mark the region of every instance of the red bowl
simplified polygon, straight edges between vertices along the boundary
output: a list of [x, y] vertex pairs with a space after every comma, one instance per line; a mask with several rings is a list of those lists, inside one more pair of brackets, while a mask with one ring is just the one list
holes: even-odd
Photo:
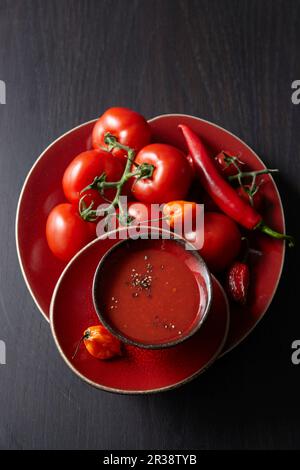
[[[90, 121], [71, 130], [52, 143], [40, 156], [28, 174], [21, 193], [17, 210], [16, 227], [17, 250], [22, 271], [29, 290], [42, 314], [48, 319], [51, 298], [55, 285], [66, 264], [55, 258], [49, 250], [45, 238], [45, 224], [48, 213], [57, 204], [64, 201], [61, 183], [62, 176], [67, 165], [77, 154], [91, 147], [91, 132], [95, 121]], [[249, 334], [268, 309], [277, 288], [282, 269], [286, 244], [263, 235], [255, 234], [254, 247], [263, 254], [253, 258], [250, 303], [246, 308], [231, 304], [231, 325], [225, 350], [231, 349]], [[185, 150], [183, 138], [177, 127], [179, 123], [187, 124], [201, 136], [214, 154], [224, 149], [241, 155], [242, 159], [253, 169], [264, 169], [264, 165], [255, 152], [236, 136], [213, 123], [191, 116], [170, 114], [156, 117], [150, 120], [154, 140], [173, 144]], [[265, 184], [261, 187], [266, 203], [263, 215], [265, 221], [275, 229], [284, 232], [284, 215], [278, 190], [271, 176], [265, 175]]]
[[[97, 267], [94, 274], [92, 291], [94, 307], [101, 323], [115, 336], [119, 338], [122, 342], [146, 349], [160, 349], [174, 346], [183, 342], [192, 337], [202, 326], [206, 320], [211, 308], [212, 298], [212, 285], [211, 276], [204, 261], [196, 250], [192, 249], [192, 245], [187, 244], [191, 247], [187, 256], [186, 247], [187, 243], [182, 237], [176, 236], [169, 231], [153, 227], [141, 226], [139, 229], [140, 238], [136, 238], [135, 229], [133, 238], [130, 233], [130, 228], [121, 229], [113, 233], [114, 237], [117, 232], [125, 232], [129, 234], [125, 239], [121, 236], [119, 240], [102, 256]], [[143, 238], [142, 243], [151, 242], [151, 235], [156, 243], [158, 238], [168, 238], [173, 241], [171, 246], [164, 249], [176, 255], [176, 260], [180, 260], [187, 265], [197, 283], [198, 291], [201, 296], [197, 314], [190, 328], [180, 337], [174, 338], [170, 340], [154, 344], [142, 342], [127, 336], [124, 331], [122, 331], [113, 326], [107, 317], [104, 312], [103, 306], [105, 302], [105, 290], [102, 286], [110, 266], [111, 259], [119, 259], [120, 251], [128, 250], [130, 245], [135, 245], [141, 241], [141, 233], [143, 233]]]
[[77, 254], [66, 267], [56, 285], [51, 302], [50, 313], [50, 323], [53, 336], [59, 351], [66, 363], [76, 375], [91, 385], [103, 390], [114, 392], [130, 394], [151, 393], [169, 390], [184, 384], [196, 377], [210, 366], [221, 352], [227, 337], [229, 322], [229, 308], [226, 295], [217, 280], [213, 277], [213, 297], [210, 312], [205, 322], [198, 332], [184, 342], [170, 348], [151, 350], [124, 344], [123, 351], [123, 356], [107, 361], [98, 360], [91, 356], [83, 344], [73, 360], [74, 352], [83, 333], [88, 327], [99, 324], [99, 319], [94, 307], [92, 295], [92, 288], [95, 271], [99, 261], [109, 249], [119, 242], [118, 238], [106, 238], [93, 241]]

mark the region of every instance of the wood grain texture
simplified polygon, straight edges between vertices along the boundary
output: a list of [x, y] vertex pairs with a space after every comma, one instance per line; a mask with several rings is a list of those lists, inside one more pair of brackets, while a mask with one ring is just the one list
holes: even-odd
[[66, 367], [55, 348], [48, 325], [38, 312], [26, 288], [18, 266], [14, 240], [14, 220], [18, 194], [28, 170], [44, 147], [62, 133], [80, 123], [94, 118], [111, 105], [123, 105], [134, 108], [148, 117], [171, 112], [193, 114], [215, 122], [237, 134], [256, 150], [269, 165], [280, 169], [279, 186], [284, 204], [289, 231], [299, 236], [300, 106], [291, 104], [291, 82], [300, 78], [300, 2], [295, 0], [54, 0], [0, 0], [0, 77], [7, 85], [7, 105], [0, 105], [0, 182], [1, 192], [0, 215], [0, 338], [7, 342], [7, 365], [0, 367], [0, 448], [21, 449], [198, 449], [299, 448], [300, 413], [298, 391], [300, 380], [300, 369], [290, 364], [291, 342], [300, 337], [300, 318], [296, 294], [299, 287], [299, 248], [288, 254], [283, 277], [276, 296], [266, 317], [246, 342], [194, 382], [174, 392], [153, 396], [119, 396], [97, 391], [83, 383]]

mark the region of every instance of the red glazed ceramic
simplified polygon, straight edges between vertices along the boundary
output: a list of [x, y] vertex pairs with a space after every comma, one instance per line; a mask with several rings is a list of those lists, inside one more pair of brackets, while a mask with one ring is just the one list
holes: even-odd
[[[252, 330], [268, 309], [278, 286], [282, 270], [285, 252], [285, 243], [271, 238], [259, 233], [255, 233], [255, 237], [250, 238], [250, 246], [258, 252], [252, 253], [250, 258], [251, 266], [251, 283], [248, 297], [250, 301], [246, 308], [233, 303], [230, 305], [231, 311], [230, 330], [224, 352], [230, 350], [244, 339]], [[186, 151], [183, 141], [183, 138], [177, 130], [178, 123], [182, 123], [189, 126], [198, 133], [211, 151], [212, 155], [217, 154], [222, 150], [230, 150], [233, 154], [237, 155], [252, 169], [257, 171], [266, 167], [253, 150], [237, 137], [217, 125], [208, 122], [194, 117], [181, 115], [165, 115], [153, 119], [151, 123], [156, 139], [167, 143], [171, 142]], [[259, 188], [265, 202], [262, 212], [264, 221], [277, 231], [284, 232], [285, 226], [283, 209], [279, 193], [273, 178], [269, 175], [264, 175], [264, 184]]]
[[55, 285], [66, 264], [54, 257], [48, 247], [45, 235], [45, 229], [47, 217], [52, 208], [58, 204], [65, 201], [61, 181], [65, 168], [76, 155], [91, 147], [91, 133], [95, 120], [71, 130], [52, 143], [39, 157], [28, 174], [22, 189], [18, 204], [16, 220], [16, 239], [18, 255], [21, 268], [25, 281], [30, 292], [41, 313], [49, 321], [49, 310], [51, 298]]
[[[100, 322], [115, 336], [125, 343], [148, 349], [160, 349], [173, 346], [185, 341], [196, 333], [202, 326], [210, 312], [212, 297], [212, 285], [211, 276], [205, 263], [197, 251], [192, 248], [187, 251], [187, 242], [179, 236], [176, 237], [169, 231], [152, 227], [152, 238], [145, 239], [129, 237], [120, 240], [111, 247], [100, 260], [95, 272], [93, 282], [93, 298], [94, 306]], [[132, 267], [136, 274], [137, 258], [143, 274], [149, 264], [149, 250], [151, 250], [151, 271], [147, 271], [152, 283], [151, 291], [144, 291], [141, 296], [141, 291], [132, 287]], [[170, 281], [170, 272], [165, 265], [161, 270], [162, 257], [167, 255], [168, 263], [173, 262], [172, 281]], [[160, 310], [164, 311], [162, 321], [157, 314]], [[147, 233], [147, 227], [140, 227], [140, 231]], [[171, 284], [174, 288], [174, 281], [178, 287], [171, 291]], [[165, 302], [162, 308], [163, 296], [165, 291]], [[145, 315], [146, 321], [141, 321], [141, 316]], [[166, 320], [168, 308], [170, 317]], [[123, 267], [120, 275], [120, 263]], [[110, 305], [112, 298], [115, 304]], [[116, 276], [120, 280], [116, 284]], [[179, 320], [181, 327], [177, 327]], [[134, 332], [129, 333], [132, 327]], [[120, 230], [127, 232], [126, 228]], [[115, 320], [111, 322], [112, 315]], [[146, 262], [144, 257], [146, 253]]]
[[100, 260], [111, 247], [118, 242], [118, 239], [99, 239], [92, 242], [74, 257], [63, 272], [57, 284], [53, 295], [50, 309], [51, 329], [59, 351], [69, 367], [82, 379], [98, 388], [109, 391], [123, 393], [152, 393], [171, 389], [179, 386], [193, 379], [206, 369], [217, 358], [225, 343], [229, 325], [229, 309], [226, 296], [220, 284], [213, 277], [213, 299], [210, 312], [200, 330], [189, 339], [173, 347], [159, 350], [142, 349], [134, 346], [124, 345], [122, 357], [104, 361], [96, 359], [89, 354], [83, 344], [73, 360], [72, 358], [78, 342], [87, 327], [99, 324], [99, 320], [94, 308], [92, 294], [92, 288], [95, 271]]
[[[61, 180], [64, 170], [70, 161], [79, 153], [91, 147], [90, 140], [92, 129], [95, 121], [90, 121], [68, 132], [54, 142], [43, 152], [30, 171], [23, 186], [17, 210], [16, 229], [17, 248], [21, 267], [27, 285], [38, 307], [45, 317], [49, 319], [49, 309], [52, 294], [57, 281], [66, 265], [55, 258], [49, 250], [45, 238], [45, 224], [48, 213], [57, 204], [64, 201], [61, 185]], [[282, 269], [286, 244], [263, 235], [255, 234], [255, 241], [251, 243], [258, 253], [251, 256], [252, 272], [250, 302], [247, 307], [231, 306], [231, 324], [225, 351], [229, 350], [245, 338], [263, 316], [270, 304], [277, 288]], [[254, 169], [266, 168], [255, 152], [237, 137], [224, 129], [210, 122], [191, 116], [173, 114], [160, 116], [150, 120], [154, 140], [173, 144], [184, 149], [183, 137], [177, 128], [179, 123], [187, 124], [203, 139], [214, 154], [224, 149], [236, 153]], [[272, 177], [265, 175], [265, 183], [261, 188], [266, 202], [263, 212], [264, 220], [275, 229], [284, 232], [284, 216], [280, 197]]]

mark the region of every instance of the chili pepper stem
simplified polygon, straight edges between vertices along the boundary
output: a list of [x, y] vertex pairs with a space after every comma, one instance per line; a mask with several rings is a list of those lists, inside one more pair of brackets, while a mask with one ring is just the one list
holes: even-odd
[[73, 355], [72, 357], [72, 361], [74, 359], [78, 352], [81, 345], [84, 340], [84, 339], [88, 339], [89, 337], [89, 332], [88, 332], [84, 334], [80, 339], [77, 345]]
[[295, 245], [295, 241], [293, 236], [292, 238], [292, 236], [280, 233], [272, 229], [263, 222], [262, 222], [255, 228], [257, 229], [273, 238], [279, 239], [281, 240], [285, 240], [288, 242], [288, 246], [290, 247], [294, 247]]

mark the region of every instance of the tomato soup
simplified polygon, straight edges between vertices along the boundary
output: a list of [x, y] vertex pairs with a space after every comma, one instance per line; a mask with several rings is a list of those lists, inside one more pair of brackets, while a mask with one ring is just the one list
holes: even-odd
[[94, 299], [97, 310], [101, 312], [102, 319], [106, 325], [129, 340], [146, 345], [157, 345], [176, 341], [187, 336], [195, 327], [201, 314], [200, 304], [201, 296], [201, 284], [194, 269], [197, 259], [193, 252], [185, 250], [184, 243], [169, 239], [147, 240], [139, 239], [125, 241], [115, 247], [106, 257], [103, 261], [94, 282]]

